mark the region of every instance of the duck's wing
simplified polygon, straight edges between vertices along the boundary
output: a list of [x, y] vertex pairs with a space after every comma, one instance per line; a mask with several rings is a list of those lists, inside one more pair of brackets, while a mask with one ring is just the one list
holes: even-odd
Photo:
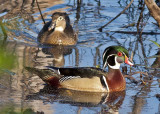
[[87, 78], [91, 78], [95, 76], [99, 77], [106, 74], [107, 73], [103, 70], [98, 68], [90, 67], [80, 67], [66, 68], [60, 68], [48, 66], [46, 67], [48, 68], [54, 72], [58, 74], [63, 76], [64, 77], [68, 77], [72, 78], [70, 76], [74, 77]]
[[46, 69], [39, 69], [31, 67], [25, 67], [25, 69], [32, 73], [36, 74], [44, 81], [46, 81], [52, 77], [56, 77], [63, 81], [72, 79], [77, 78], [87, 78], [100, 77], [106, 75], [106, 72], [101, 69], [92, 67], [82, 67], [66, 68], [61, 68], [49, 66], [46, 66]]
[[47, 69], [41, 69], [30, 67], [25, 67], [25, 69], [31, 73], [33, 73], [39, 76], [42, 80], [46, 82], [47, 81], [53, 77], [61, 78], [60, 77], [62, 76], [58, 74], [59, 73], [53, 72], [54, 71], [46, 68]]
[[48, 35], [52, 33], [54, 30], [49, 31], [48, 28], [52, 22], [53, 21], [50, 21], [46, 23], [43, 27], [39, 33], [37, 38], [38, 42], [43, 43]]
[[107, 87], [105, 77], [103, 76], [106, 76], [106, 72], [98, 68], [89, 67], [85, 67], [69, 68], [62, 68], [52, 67], [48, 67], [45, 69], [38, 69], [34, 68], [26, 67], [27, 70], [36, 74], [44, 81], [55, 87], [60, 87], [65, 88], [82, 91], [94, 91], [96, 92], [107, 91]]

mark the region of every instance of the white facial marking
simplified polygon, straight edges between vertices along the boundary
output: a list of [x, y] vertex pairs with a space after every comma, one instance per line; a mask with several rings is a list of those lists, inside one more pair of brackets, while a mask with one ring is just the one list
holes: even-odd
[[59, 68], [58, 70], [58, 74], [61, 75], [60, 72]]
[[104, 70], [107, 64], [107, 60], [103, 66], [103, 70]]
[[107, 65], [107, 61], [110, 56], [116, 55], [117, 54], [112, 54], [108, 56], [103, 67], [103, 71]]
[[120, 67], [120, 63], [117, 62], [117, 55], [115, 58], [115, 65], [113, 66], [111, 66], [108, 64], [109, 67], [113, 69], [119, 69]]
[[108, 49], [104, 52], [103, 56], [103, 60], [105, 55], [106, 54], [109, 49]]

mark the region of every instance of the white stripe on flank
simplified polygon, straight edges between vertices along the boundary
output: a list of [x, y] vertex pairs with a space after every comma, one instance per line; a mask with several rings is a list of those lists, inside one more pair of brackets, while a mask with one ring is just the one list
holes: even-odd
[[61, 75], [60, 72], [59, 68], [58, 70], [58, 74]]
[[105, 76], [103, 76], [103, 79], [105, 83], [108, 93], [109, 92], [109, 88], [107, 83], [106, 80]]

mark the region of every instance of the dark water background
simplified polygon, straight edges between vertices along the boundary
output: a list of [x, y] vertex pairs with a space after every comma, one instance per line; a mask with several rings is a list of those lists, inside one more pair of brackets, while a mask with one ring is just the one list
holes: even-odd
[[[78, 32], [78, 44], [74, 47], [59, 48], [49, 47], [38, 48], [36, 37], [43, 26], [43, 23], [35, 1], [29, 0], [0, 0], [0, 38], [2, 47], [6, 50], [9, 50], [10, 55], [6, 55], [6, 53], [2, 51], [7, 59], [0, 59], [2, 63], [7, 63], [8, 66], [0, 68], [3, 72], [0, 77], [0, 113], [5, 114], [22, 114], [20, 113], [33, 114], [37, 113], [44, 114], [58, 114], [62, 113], [67, 114], [73, 114], [77, 113], [88, 114], [102, 113], [127, 114], [160, 114], [160, 102], [158, 98], [156, 98], [157, 94], [160, 94], [160, 86], [158, 81], [160, 78], [160, 58], [157, 56], [160, 55], [160, 49], [151, 41], [154, 41], [160, 44], [160, 29], [155, 25], [156, 21], [150, 16], [146, 6], [144, 7], [143, 18], [140, 19], [140, 14], [143, 8], [143, 2], [136, 0], [133, 2], [129, 9], [123, 14], [102, 30], [104, 31], [99, 33], [98, 28], [110, 21], [113, 18], [129, 4], [130, 0], [114, 0], [110, 1], [104, 0], [83, 0], [81, 4], [78, 5], [76, 0], [38, 0], [44, 17], [45, 21], [49, 21], [53, 12], [59, 11], [63, 11], [68, 13], [72, 24], [76, 32]], [[133, 59], [135, 66], [132, 68], [124, 64], [120, 66], [127, 67], [127, 72], [138, 82], [134, 83], [130, 80], [126, 78], [127, 84], [126, 92], [124, 93], [113, 94], [99, 93], [88, 93], [71, 91], [67, 90], [61, 91], [55, 91], [45, 86], [41, 79], [37, 76], [28, 72], [24, 68], [24, 66], [28, 66], [40, 68], [44, 66], [68, 66], [91, 67], [102, 66], [102, 54], [105, 48], [112, 45], [121, 45], [128, 49], [130, 54], [133, 53]], [[8, 56], [13, 58], [17, 58], [15, 62], [15, 66], [9, 62]], [[130, 74], [143, 71], [142, 79], [144, 83], [141, 82], [140, 73], [132, 75]], [[62, 60], [58, 62], [55, 60], [62, 57]], [[130, 24], [134, 26], [125, 27]]]

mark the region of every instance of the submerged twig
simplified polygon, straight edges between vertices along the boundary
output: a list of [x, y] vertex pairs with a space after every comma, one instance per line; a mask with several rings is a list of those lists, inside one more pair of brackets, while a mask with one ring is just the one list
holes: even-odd
[[132, 75], [139, 74], [140, 74], [140, 78], [143, 84], [146, 85], [146, 81], [145, 83], [142, 79], [142, 74], [148, 76], [148, 73], [147, 72], [143, 72], [139, 71], [137, 72], [133, 72], [127, 75], [124, 75], [125, 78], [127, 78], [132, 82], [136, 84], [139, 82], [133, 77], [132, 76]]
[[137, 84], [139, 82], [133, 77], [128, 75], [124, 75], [124, 77], [128, 79], [133, 83]]
[[142, 74], [148, 76], [148, 73], [147, 72], [143, 72], [139, 71], [137, 72], [133, 72], [128, 75]]
[[[120, 33], [125, 34], [135, 34], [136, 36], [137, 32], [138, 31], [109, 31], [112, 32]], [[159, 35], [160, 33], [152, 32], [153, 31], [149, 32], [142, 32], [142, 34], [149, 35]], [[141, 32], [138, 32], [139, 35]]]
[[[119, 30], [116, 30], [119, 31], [120, 31], [127, 28], [135, 26], [135, 23], [131, 23], [131, 24], [126, 25], [122, 27], [121, 26]], [[117, 32], [115, 31], [116, 32], [110, 30], [105, 32], [114, 32], [114, 33], [109, 36], [111, 36]]]
[[42, 19], [44, 24], [45, 24], [45, 20], [44, 19], [40, 8], [37, 0], [36, 1], [37, 5]]
[[146, 85], [146, 83], [141, 77], [140, 79], [142, 83], [142, 84]]
[[81, 114], [81, 112], [83, 108], [84, 107], [78, 107], [77, 114]]
[[144, 3], [141, 11], [140, 14], [137, 24], [137, 33], [139, 33], [140, 32], [141, 34], [143, 30], [141, 30], [141, 33], [139, 30], [140, 23], [143, 18], [143, 13], [145, 5], [145, 3]]
[[134, 0], [130, 0], [132, 1], [126, 6], [128, 7], [125, 7], [125, 9], [119, 13], [119, 14], [106, 24], [99, 28], [98, 30], [101, 32], [103, 31], [101, 30], [105, 27], [117, 18], [122, 14], [126, 11], [124, 10], [127, 10], [130, 6]]
[[[130, 59], [131, 62], [133, 62], [133, 58], [134, 54], [133, 51], [132, 51]], [[130, 68], [130, 73], [132, 69], [131, 70], [131, 65]]]

